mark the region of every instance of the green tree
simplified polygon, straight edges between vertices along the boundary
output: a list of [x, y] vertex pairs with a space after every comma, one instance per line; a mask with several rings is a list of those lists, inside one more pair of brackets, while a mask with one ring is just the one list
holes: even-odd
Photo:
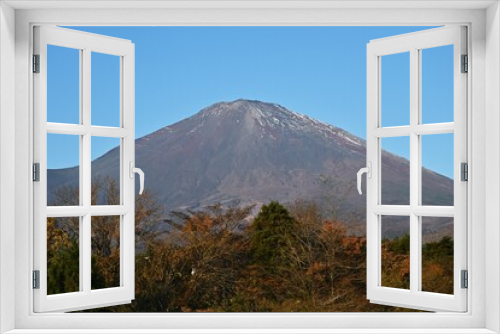
[[[389, 244], [389, 250], [395, 254], [402, 255], [409, 255], [410, 251], [410, 234], [406, 234], [395, 238], [387, 244]], [[385, 240], [382, 242], [386, 242], [389, 240]]]
[[253, 262], [265, 267], [271, 272], [279, 271], [279, 268], [287, 265], [288, 254], [293, 246], [295, 237], [296, 221], [291, 216], [286, 208], [276, 201], [272, 201], [268, 205], [264, 205], [250, 227], [251, 231], [250, 240]]

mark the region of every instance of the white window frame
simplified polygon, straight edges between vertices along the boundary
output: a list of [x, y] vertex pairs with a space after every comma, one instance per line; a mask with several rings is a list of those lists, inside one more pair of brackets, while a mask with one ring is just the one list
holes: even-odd
[[[134, 299], [135, 283], [135, 200], [133, 170], [135, 157], [134, 82], [134, 44], [127, 40], [115, 38], [58, 27], [36, 26], [34, 30], [34, 54], [39, 55], [39, 73], [33, 76], [34, 90], [34, 148], [34, 162], [39, 164], [39, 181], [33, 184], [34, 216], [33, 220], [34, 240], [34, 269], [39, 271], [39, 288], [34, 290], [34, 312], [71, 311], [129, 303]], [[47, 121], [47, 48], [48, 44], [78, 50], [80, 62], [80, 119], [78, 124], [53, 123]], [[47, 295], [47, 228], [45, 222], [48, 217], [79, 217], [79, 290], [76, 292]], [[47, 206], [47, 134], [62, 134], [79, 136], [79, 205], [69, 206]], [[91, 234], [92, 225], [91, 221], [93, 216], [119, 216], [120, 258], [119, 270], [120, 286], [95, 290], [91, 289]], [[119, 127], [98, 126], [92, 125], [91, 96], [92, 75], [91, 66], [93, 52], [111, 55], [119, 58], [120, 73], [119, 84]], [[91, 146], [92, 138], [107, 137], [119, 139], [120, 145], [119, 167], [120, 171], [119, 185], [120, 201], [119, 205], [91, 205]]]
[[[500, 260], [499, 204], [500, 200], [500, 137], [499, 133], [500, 85], [500, 13], [497, 1], [436, 1], [428, 2], [406, 1], [391, 2], [381, 1], [312, 1], [226, 2], [214, 1], [181, 3], [174, 1], [155, 2], [113, 1], [57, 1], [12, 1], [0, 4], [0, 166], [0, 292], [0, 332], [16, 329], [15, 333], [35, 333], [50, 329], [65, 329], [59, 332], [70, 333], [84, 328], [89, 333], [102, 333], [127, 329], [127, 333], [144, 332], [146, 328], [174, 332], [179, 328], [190, 329], [194, 332], [249, 332], [290, 332], [411, 333], [445, 333], [500, 333]], [[469, 141], [470, 164], [469, 203], [469, 282], [468, 296], [469, 306], [467, 313], [402, 314], [327, 313], [303, 314], [34, 314], [31, 285], [32, 206], [31, 160], [32, 154], [32, 76], [29, 72], [31, 60], [32, 28], [35, 24], [80, 25], [371, 25], [423, 25], [464, 24], [468, 26], [470, 67], [471, 73], [468, 77]]]
[[[467, 270], [467, 182], [460, 180], [461, 163], [467, 163], [467, 136], [466, 126], [467, 104], [467, 73], [462, 73], [461, 56], [467, 54], [466, 27], [457, 25], [432, 29], [373, 40], [367, 45], [367, 161], [371, 176], [367, 181], [367, 298], [374, 303], [426, 310], [463, 312], [467, 310], [467, 290], [462, 288], [460, 277], [462, 270]], [[422, 217], [450, 217], [454, 218], [453, 229], [454, 251], [453, 261], [454, 267], [453, 294], [445, 294], [422, 291]], [[422, 124], [422, 50], [447, 45], [453, 45], [452, 66], [453, 70], [454, 110], [453, 122], [426, 124]], [[443, 206], [422, 205], [422, 135], [445, 134], [453, 134], [454, 206]], [[408, 216], [410, 241], [410, 285], [409, 290], [383, 286], [381, 281], [382, 261], [381, 249], [382, 245], [382, 216]], [[381, 99], [383, 70], [381, 57], [405, 52], [409, 52], [409, 125], [382, 127]], [[384, 205], [382, 201], [382, 139], [392, 137], [409, 138], [409, 191], [408, 205]]]

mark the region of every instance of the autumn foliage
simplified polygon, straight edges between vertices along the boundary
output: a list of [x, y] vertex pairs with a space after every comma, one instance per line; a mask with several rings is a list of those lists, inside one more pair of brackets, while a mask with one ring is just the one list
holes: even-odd
[[[366, 299], [366, 237], [351, 234], [344, 223], [324, 216], [314, 202], [298, 201], [286, 207], [275, 201], [262, 207], [256, 216], [252, 218], [253, 207], [240, 207], [226, 208], [220, 205], [211, 206], [201, 211], [177, 212], [167, 220], [160, 206], [147, 191], [136, 203], [136, 298], [131, 304], [95, 310], [101, 312], [320, 312], [406, 311], [402, 309], [372, 304]], [[48, 286], [50, 294], [78, 291], [78, 247], [78, 219], [49, 218], [47, 222], [48, 234]], [[116, 218], [97, 217], [92, 222], [92, 289], [119, 286], [119, 231]], [[425, 244], [423, 248], [423, 290], [432, 292], [453, 293], [453, 239], [445, 237], [441, 241]], [[382, 243], [382, 285], [409, 289], [409, 236], [402, 236]], [[112, 180], [100, 180], [93, 185], [93, 190], [112, 197]], [[60, 194], [75, 193], [68, 189]], [[157, 228], [160, 221], [163, 227]]]

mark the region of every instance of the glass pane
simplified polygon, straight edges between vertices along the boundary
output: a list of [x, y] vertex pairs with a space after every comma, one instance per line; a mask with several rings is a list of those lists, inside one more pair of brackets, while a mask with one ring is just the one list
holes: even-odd
[[422, 229], [422, 291], [450, 294], [454, 293], [453, 285], [454, 273], [454, 219], [447, 217], [421, 217]]
[[91, 266], [91, 287], [93, 290], [105, 288], [120, 287], [120, 216], [95, 216], [91, 218], [91, 247], [92, 251]]
[[93, 136], [91, 140], [92, 163], [91, 167], [92, 187], [92, 205], [120, 205], [120, 145], [121, 138], [99, 137]]
[[397, 137], [381, 138], [381, 145], [382, 149], [381, 160], [381, 205], [410, 205], [410, 166], [409, 162], [410, 140], [408, 136], [404, 137]]
[[410, 217], [406, 216], [381, 216], [382, 249], [381, 254], [381, 285], [385, 287], [399, 288], [404, 289], [409, 289], [410, 285]]
[[434, 135], [421, 135], [422, 178], [422, 205], [454, 206], [454, 134], [438, 134]]
[[439, 47], [421, 50], [421, 78], [422, 124], [431, 123], [454, 122], [454, 76], [453, 65], [454, 67], [453, 56], [454, 50], [453, 45]]
[[91, 98], [91, 125], [120, 127], [120, 57], [118, 56], [104, 54], [100, 53], [92, 52], [91, 64]]
[[47, 122], [79, 124], [80, 120], [80, 50], [57, 46], [47, 45]]
[[381, 126], [384, 127], [410, 125], [410, 56], [408, 52], [398, 54], [382, 56], [381, 61]]
[[66, 217], [62, 218], [47, 218], [47, 295], [75, 292], [80, 291], [79, 286], [80, 269], [79, 262], [79, 235], [80, 217]]
[[62, 206], [79, 205], [79, 173], [80, 151], [80, 136], [75, 135], [55, 134], [47, 134], [47, 205], [52, 206]]

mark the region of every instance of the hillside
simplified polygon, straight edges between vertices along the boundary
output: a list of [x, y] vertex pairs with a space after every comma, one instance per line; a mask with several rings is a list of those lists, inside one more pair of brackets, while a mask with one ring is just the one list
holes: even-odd
[[[136, 164], [146, 173], [146, 188], [169, 210], [201, 207], [218, 202], [236, 204], [266, 203], [274, 199], [286, 203], [297, 199], [316, 200], [327, 210], [334, 208], [342, 213], [355, 213], [361, 221], [365, 213], [365, 196], [359, 196], [355, 188], [356, 172], [366, 164], [366, 142], [344, 130], [289, 110], [277, 104], [245, 100], [237, 100], [232, 102], [220, 102], [201, 110], [195, 115], [136, 140]], [[382, 171], [384, 182], [382, 186], [385, 204], [397, 204], [409, 191], [408, 176], [410, 164], [407, 160], [384, 151]], [[453, 180], [428, 170], [423, 170], [426, 194], [432, 194], [434, 204], [450, 205], [453, 193]], [[117, 165], [119, 151], [116, 147], [92, 163], [93, 175], [109, 175], [118, 179]], [[49, 192], [63, 184], [69, 184], [78, 179], [78, 171], [74, 169], [49, 170]]]

